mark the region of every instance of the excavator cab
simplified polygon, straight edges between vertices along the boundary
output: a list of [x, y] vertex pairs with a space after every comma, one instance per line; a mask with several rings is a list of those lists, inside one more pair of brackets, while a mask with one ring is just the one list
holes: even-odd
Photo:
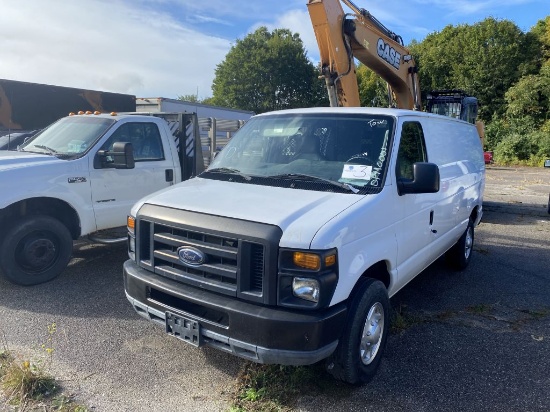
[[470, 96], [461, 90], [440, 90], [430, 92], [427, 97], [427, 111], [433, 113], [456, 118], [466, 121], [472, 124], [476, 124], [476, 120], [478, 111], [478, 102], [477, 98]]

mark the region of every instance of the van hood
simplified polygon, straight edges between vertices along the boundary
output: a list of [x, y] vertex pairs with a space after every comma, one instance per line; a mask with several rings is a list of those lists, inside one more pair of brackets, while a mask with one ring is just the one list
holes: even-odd
[[334, 193], [264, 186], [199, 178], [195, 178], [144, 198], [131, 210], [134, 215], [144, 203], [166, 207], [243, 220], [275, 225], [281, 228], [284, 234], [280, 246], [308, 248], [314, 236], [322, 226], [346, 209], [366, 196], [349, 193]]
[[34, 166], [57, 163], [64, 163], [65, 161], [59, 159], [55, 156], [44, 154], [33, 153], [20, 151], [0, 151], [0, 171], [2, 171], [24, 167]]

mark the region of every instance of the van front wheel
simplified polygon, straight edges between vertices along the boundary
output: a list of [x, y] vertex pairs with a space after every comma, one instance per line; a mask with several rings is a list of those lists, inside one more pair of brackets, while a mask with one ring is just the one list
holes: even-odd
[[474, 227], [472, 219], [470, 219], [467, 227], [461, 238], [457, 242], [446, 254], [446, 258], [450, 266], [458, 270], [464, 270], [469, 264], [472, 257], [474, 241]]
[[328, 360], [327, 366], [328, 372], [336, 378], [352, 384], [361, 384], [369, 382], [374, 376], [382, 358], [387, 339], [389, 324], [389, 300], [386, 288], [381, 281], [367, 278], [357, 291], [349, 309], [349, 317], [338, 346], [335, 352]]

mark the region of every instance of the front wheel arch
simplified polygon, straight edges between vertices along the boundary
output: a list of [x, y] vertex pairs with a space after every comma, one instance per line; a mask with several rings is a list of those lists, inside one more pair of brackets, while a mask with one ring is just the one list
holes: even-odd
[[32, 215], [39, 216], [37, 215], [49, 216], [56, 219], [65, 225], [69, 230], [74, 241], [81, 236], [81, 223], [80, 216], [72, 205], [61, 199], [49, 197], [34, 197], [18, 201], [0, 210], [0, 226], [4, 229], [0, 235], [0, 243], [2, 235], [8, 231], [12, 226], [22, 218], [26, 216]]

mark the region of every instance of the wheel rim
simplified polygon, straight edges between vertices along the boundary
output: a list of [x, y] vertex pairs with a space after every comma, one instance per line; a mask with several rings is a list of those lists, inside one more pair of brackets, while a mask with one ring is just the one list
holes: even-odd
[[380, 348], [383, 336], [384, 326], [384, 308], [380, 302], [376, 302], [370, 309], [365, 320], [360, 343], [360, 357], [363, 364], [368, 365], [373, 362]]
[[24, 237], [17, 246], [15, 255], [17, 263], [26, 271], [32, 273], [40, 273], [52, 266], [55, 262], [59, 253], [59, 249], [55, 237], [46, 232], [34, 232]]
[[473, 232], [471, 227], [467, 227], [465, 242], [464, 255], [467, 260], [470, 256], [472, 250], [473, 242]]

